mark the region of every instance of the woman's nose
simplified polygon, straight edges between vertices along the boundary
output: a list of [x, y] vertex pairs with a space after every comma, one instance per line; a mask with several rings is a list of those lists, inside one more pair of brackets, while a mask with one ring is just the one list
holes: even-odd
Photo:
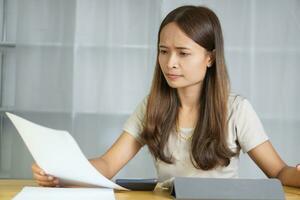
[[177, 68], [178, 66], [178, 60], [176, 54], [171, 54], [168, 58], [167, 63], [167, 67], [170, 68]]

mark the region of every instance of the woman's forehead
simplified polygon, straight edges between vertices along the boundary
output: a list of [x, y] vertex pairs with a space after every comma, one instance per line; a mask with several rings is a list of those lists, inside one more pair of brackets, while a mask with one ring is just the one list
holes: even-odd
[[160, 47], [183, 49], [183, 48], [190, 49], [202, 47], [186, 35], [178, 26], [175, 22], [171, 22], [162, 28], [160, 35], [159, 46]]

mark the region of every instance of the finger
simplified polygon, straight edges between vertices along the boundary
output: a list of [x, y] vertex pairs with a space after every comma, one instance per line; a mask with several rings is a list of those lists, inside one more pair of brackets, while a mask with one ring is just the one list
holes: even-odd
[[38, 173], [42, 175], [45, 175], [45, 173], [35, 162], [32, 166], [32, 170], [34, 173]]
[[46, 187], [54, 187], [57, 185], [52, 182], [38, 181], [37, 180], [38, 185]]
[[299, 172], [300, 170], [300, 165], [299, 163], [296, 167]]
[[37, 180], [37, 182], [40, 186], [51, 187], [59, 187], [60, 185], [58, 179], [53, 180], [55, 181], [41, 181]]
[[36, 163], [33, 163], [31, 167], [33, 171], [37, 171], [41, 169]]
[[52, 182], [55, 178], [51, 176], [43, 176], [39, 174], [35, 173], [34, 172], [33, 176], [36, 180], [43, 181], [47, 181]]
[[53, 181], [54, 184], [58, 186], [60, 185], [60, 183], [59, 179], [55, 178]]

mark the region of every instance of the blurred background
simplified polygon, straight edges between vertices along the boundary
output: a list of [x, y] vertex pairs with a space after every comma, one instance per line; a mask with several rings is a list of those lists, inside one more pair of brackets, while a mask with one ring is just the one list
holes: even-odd
[[[123, 124], [135, 107], [149, 91], [155, 62], [157, 33], [160, 22], [169, 11], [181, 5], [188, 4], [208, 6], [216, 12], [221, 22], [225, 41], [226, 60], [232, 84], [232, 90], [248, 98], [261, 119], [274, 146], [285, 161], [292, 166], [300, 162], [300, 104], [300, 65], [300, 0], [212, 0], [206, 1], [140, 0], [0, 0], [0, 178], [31, 178], [32, 157], [15, 129], [3, 112], [9, 111], [37, 123], [51, 128], [68, 130], [76, 140], [85, 155], [90, 158], [101, 155], [121, 133]], [[139, 154], [114, 178], [148, 178], [157, 176], [148, 150], [145, 146]], [[265, 176], [248, 157], [248, 155], [241, 153], [240, 159], [240, 177], [249, 178], [261, 178]]]

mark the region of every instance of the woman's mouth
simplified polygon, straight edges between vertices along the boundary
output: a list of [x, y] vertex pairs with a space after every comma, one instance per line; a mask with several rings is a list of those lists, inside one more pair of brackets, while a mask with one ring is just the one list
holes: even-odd
[[166, 74], [167, 78], [171, 80], [176, 80], [182, 77], [183, 77], [183, 75], [171, 74]]

